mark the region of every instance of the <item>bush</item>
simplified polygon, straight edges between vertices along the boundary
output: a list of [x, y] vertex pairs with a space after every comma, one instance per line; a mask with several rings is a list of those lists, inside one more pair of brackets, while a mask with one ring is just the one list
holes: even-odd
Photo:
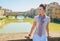
[[51, 22], [58, 23], [60, 23], [60, 18], [51, 18]]

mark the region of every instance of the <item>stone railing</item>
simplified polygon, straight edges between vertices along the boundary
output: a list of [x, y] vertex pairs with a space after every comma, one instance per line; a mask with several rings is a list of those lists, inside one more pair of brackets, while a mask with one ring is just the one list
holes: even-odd
[[60, 41], [60, 37], [50, 37], [52, 38], [48, 38], [48, 41]]
[[[60, 37], [50, 37], [52, 38], [48, 38], [48, 41], [60, 41]], [[19, 40], [7, 40], [10, 41], [32, 41], [32, 39], [21, 39]]]

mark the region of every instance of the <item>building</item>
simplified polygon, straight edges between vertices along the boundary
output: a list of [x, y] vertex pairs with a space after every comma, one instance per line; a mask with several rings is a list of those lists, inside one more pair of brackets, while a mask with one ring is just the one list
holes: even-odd
[[0, 16], [1, 18], [4, 14], [4, 11], [2, 7], [0, 7]]
[[12, 12], [12, 10], [7, 9], [3, 9], [4, 11], [4, 15], [7, 16], [11, 14]]
[[7, 9], [3, 8], [0, 6], [0, 18], [4, 16], [7, 16], [11, 14], [12, 10]]
[[60, 18], [60, 5], [58, 3], [54, 2], [47, 5], [47, 14], [52, 18]]

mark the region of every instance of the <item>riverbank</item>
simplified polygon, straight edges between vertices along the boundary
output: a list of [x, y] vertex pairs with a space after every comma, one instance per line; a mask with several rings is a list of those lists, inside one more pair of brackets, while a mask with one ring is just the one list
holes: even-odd
[[[3, 28], [4, 25], [12, 22], [19, 22], [19, 19], [2, 19], [4, 20], [0, 20], [0, 29]], [[49, 23], [49, 30], [52, 31], [60, 30], [60, 24], [54, 23]], [[31, 18], [24, 18], [22, 22], [30, 22], [32, 24], [33, 23], [33, 19]]]
[[2, 19], [4, 20], [0, 20], [0, 29], [2, 29], [4, 25], [5, 25], [12, 22], [18, 22], [20, 20], [18, 19]]

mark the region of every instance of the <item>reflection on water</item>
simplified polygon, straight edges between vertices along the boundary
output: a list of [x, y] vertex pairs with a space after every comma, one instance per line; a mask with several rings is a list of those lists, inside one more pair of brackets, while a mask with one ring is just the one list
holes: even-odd
[[24, 32], [29, 32], [31, 27], [31, 24], [28, 22], [23, 22], [19, 23], [15, 22], [17, 23], [12, 23], [6, 24], [1, 30], [0, 28], [0, 33], [13, 33]]
[[24, 19], [24, 16], [17, 16], [17, 19]]

